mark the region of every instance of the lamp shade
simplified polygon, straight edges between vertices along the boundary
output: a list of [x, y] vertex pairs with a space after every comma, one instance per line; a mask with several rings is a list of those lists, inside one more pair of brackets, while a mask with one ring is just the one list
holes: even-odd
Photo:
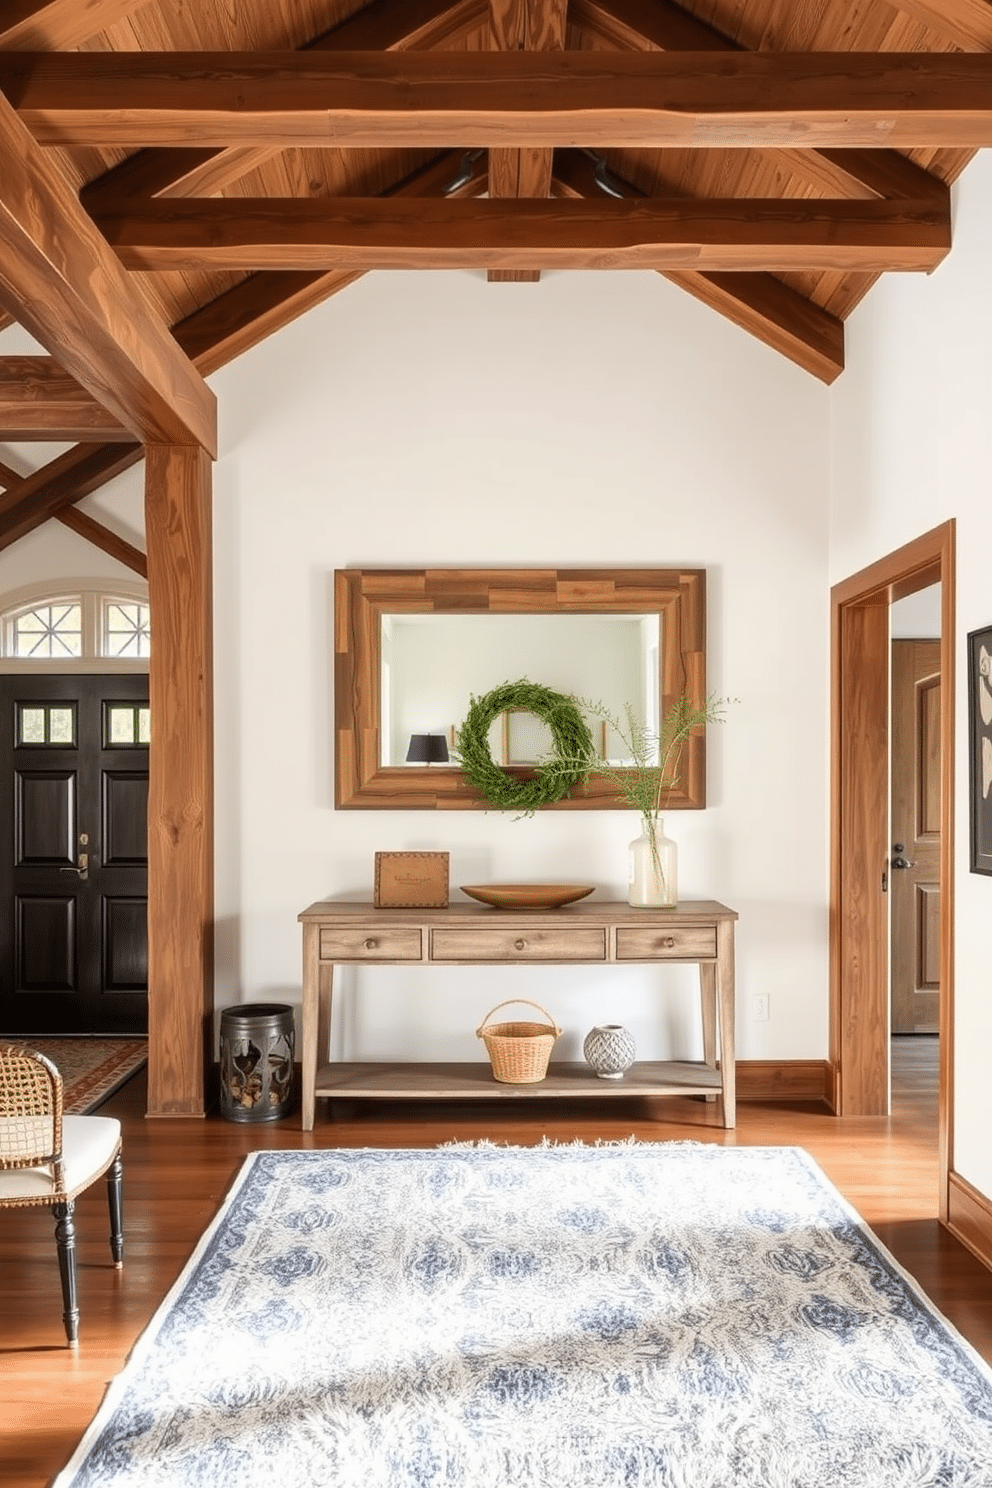
[[411, 736], [406, 758], [407, 762], [427, 764], [448, 762], [449, 757], [446, 740], [443, 734], [415, 734]]

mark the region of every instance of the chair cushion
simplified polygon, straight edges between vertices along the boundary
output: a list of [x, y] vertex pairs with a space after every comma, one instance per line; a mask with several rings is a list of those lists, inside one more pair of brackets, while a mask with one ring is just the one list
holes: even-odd
[[[73, 1198], [101, 1175], [111, 1163], [120, 1145], [121, 1127], [119, 1120], [110, 1117], [69, 1115], [63, 1118], [63, 1152], [65, 1167], [65, 1198]], [[50, 1170], [44, 1167], [0, 1170], [0, 1203], [53, 1202], [59, 1197]]]

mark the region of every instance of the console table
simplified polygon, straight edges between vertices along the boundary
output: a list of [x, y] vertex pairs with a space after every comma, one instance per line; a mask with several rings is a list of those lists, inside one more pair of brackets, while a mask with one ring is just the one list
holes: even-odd
[[[302, 1128], [313, 1129], [316, 1098], [518, 1099], [525, 1098], [688, 1095], [721, 1096], [724, 1126], [735, 1126], [734, 981], [734, 932], [737, 913], [714, 901], [687, 901], [672, 909], [642, 909], [592, 898], [551, 911], [505, 911], [460, 901], [439, 909], [385, 909], [366, 903], [328, 901], [313, 904], [298, 916], [303, 928], [302, 1071]], [[552, 1062], [544, 1081], [524, 1086], [495, 1082], [489, 1063], [327, 1062], [331, 1024], [333, 966], [337, 964], [424, 965], [659, 964], [680, 962], [698, 963], [704, 1057], [703, 1062], [639, 1061], [618, 1081], [599, 1079], [584, 1062]]]

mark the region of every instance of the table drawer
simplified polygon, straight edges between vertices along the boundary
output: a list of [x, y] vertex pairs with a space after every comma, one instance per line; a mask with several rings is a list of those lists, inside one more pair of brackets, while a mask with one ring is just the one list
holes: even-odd
[[420, 928], [393, 928], [371, 925], [363, 927], [320, 928], [320, 960], [325, 961], [418, 961], [422, 959], [422, 932]]
[[431, 934], [431, 960], [453, 962], [606, 961], [606, 932], [604, 927], [580, 928], [566, 930], [537, 928], [532, 929], [516, 926], [504, 929], [434, 929]]
[[707, 959], [716, 957], [716, 927], [708, 926], [641, 927], [619, 926], [616, 933], [616, 960], [650, 961], [670, 959]]

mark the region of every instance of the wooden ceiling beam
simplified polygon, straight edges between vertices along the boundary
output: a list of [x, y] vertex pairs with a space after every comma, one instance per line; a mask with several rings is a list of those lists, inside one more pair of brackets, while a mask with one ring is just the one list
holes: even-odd
[[[489, 45], [493, 51], [560, 51], [564, 47], [566, 28], [566, 0], [490, 0]], [[547, 198], [550, 192], [553, 155], [553, 148], [530, 147], [523, 149], [489, 148], [489, 195], [494, 198]], [[490, 269], [487, 277], [490, 282], [512, 281], [535, 282], [541, 277], [538, 269]]]
[[146, 579], [148, 575], [147, 558], [146, 554], [104, 525], [74, 506], [69, 506], [58, 512], [56, 519], [102, 551]]
[[992, 49], [992, 5], [986, 0], [888, 0], [895, 8], [952, 41], [962, 49], [979, 51]]
[[[658, 50], [666, 52], [721, 52], [740, 53], [745, 50], [739, 43], [666, 0], [570, 0], [569, 19], [580, 35], [603, 39], [612, 45], [634, 50]], [[779, 150], [795, 174], [831, 195], [874, 197], [902, 196], [919, 200], [930, 194], [940, 195], [947, 189], [942, 182], [894, 150], [796, 149]]]
[[503, 200], [326, 199], [131, 201], [101, 215], [101, 228], [123, 264], [130, 270], [320, 269], [330, 270], [514, 268], [699, 270], [703, 271], [840, 269], [872, 272], [933, 269], [951, 248], [949, 212], [932, 202], [775, 199]]
[[144, 453], [141, 445], [104, 444], [96, 445], [81, 444], [76, 446], [29, 476], [23, 478], [17, 486], [0, 496], [0, 550], [5, 549], [22, 537], [139, 461]]
[[[217, 193], [279, 152], [268, 144], [220, 149], [142, 149], [85, 186], [80, 194], [85, 208], [96, 216], [102, 202], [131, 195], [181, 197], [203, 196]], [[486, 14], [485, 0], [378, 0], [306, 45], [302, 51], [423, 49], [448, 44], [482, 25]]]
[[0, 47], [6, 48], [62, 50], [72, 48], [114, 25], [147, 1], [145, 0], [5, 0], [0, 21]]
[[131, 442], [134, 436], [52, 358], [41, 356], [0, 356], [0, 438], [12, 440], [86, 441], [91, 440]]
[[[845, 337], [842, 322], [769, 273], [755, 271], [730, 273], [667, 272], [662, 276], [826, 384], [832, 383], [844, 368]], [[571, 151], [555, 153], [554, 188], [562, 194], [595, 198], [600, 192], [594, 163], [586, 152]], [[635, 186], [610, 172], [611, 186], [625, 197], [639, 197], [643, 195]]]
[[792, 53], [410, 52], [384, 53], [260, 53], [241, 55], [197, 53], [0, 53], [0, 84], [38, 140], [48, 145], [268, 145], [276, 147], [531, 147], [535, 146], [756, 148], [981, 147], [992, 145], [992, 54], [936, 53]]
[[145, 441], [201, 445], [212, 454], [216, 452], [216, 400], [116, 259], [54, 160], [34, 141], [5, 98], [0, 98], [0, 301], [81, 385], [137, 437]]

